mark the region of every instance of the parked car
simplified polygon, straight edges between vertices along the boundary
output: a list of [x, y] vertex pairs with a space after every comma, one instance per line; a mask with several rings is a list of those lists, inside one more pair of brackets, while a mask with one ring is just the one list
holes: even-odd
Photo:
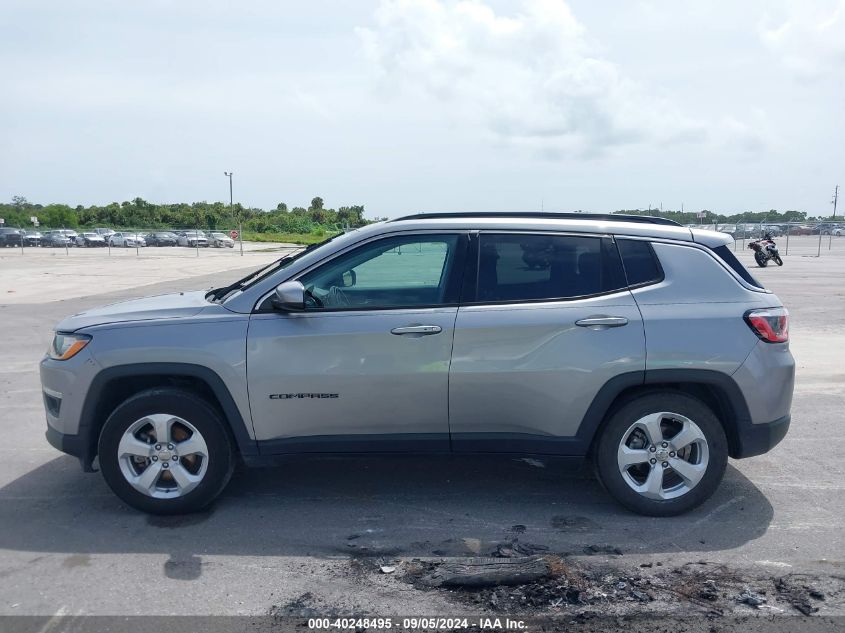
[[22, 231], [19, 229], [7, 227], [0, 227], [0, 246], [5, 247], [22, 247], [22, 240], [24, 240]]
[[227, 235], [223, 233], [219, 232], [211, 232], [208, 238], [210, 246], [217, 247], [224, 247], [233, 248], [235, 243], [233, 239]]
[[138, 246], [143, 247], [147, 246], [145, 239], [140, 234], [128, 232], [114, 232], [109, 238], [109, 245], [113, 247], [130, 247], [134, 248]]
[[803, 235], [818, 235], [818, 231], [816, 230], [814, 226], [806, 225], [792, 225], [789, 232], [790, 236]]
[[746, 223], [744, 224], [738, 224], [737, 229], [734, 235], [735, 239], [748, 239], [755, 238], [760, 236], [760, 224], [750, 224]]
[[177, 236], [171, 232], [153, 232], [146, 235], [145, 238], [146, 243], [150, 246], [155, 246], [159, 247], [164, 246], [177, 246]]
[[108, 241], [108, 238], [116, 232], [110, 228], [104, 228], [94, 228], [94, 232], [102, 236], [103, 236], [104, 240]]
[[72, 245], [76, 245], [76, 240], [79, 234], [75, 230], [67, 229], [58, 229], [57, 232], [62, 234], [66, 236], [70, 241]]
[[24, 240], [26, 246], [41, 246], [42, 238], [43, 238], [42, 233], [36, 230], [24, 230]]
[[74, 245], [73, 240], [59, 230], [54, 230], [43, 233], [42, 240], [42, 246], [53, 247], [69, 247]]
[[76, 237], [75, 242], [77, 246], [84, 247], [106, 247], [106, 240], [100, 235], [94, 232], [83, 232]]
[[832, 235], [837, 236], [842, 236], [845, 232], [845, 228], [841, 227], [832, 230]]
[[[299, 452], [425, 452], [590, 455], [605, 489], [626, 507], [646, 515], [674, 515], [698, 506], [718, 488], [729, 458], [749, 457], [767, 452], [783, 438], [789, 428], [795, 364], [789, 350], [787, 310], [736, 258], [725, 234], [682, 227], [668, 220], [619, 215], [543, 214], [442, 214], [432, 213], [369, 225], [284, 258], [228, 286], [129, 301], [73, 315], [57, 324], [53, 342], [40, 367], [49, 443], [78, 458], [87, 472], [95, 459], [107, 484], [127, 504], [147, 512], [167, 514], [195, 511], [209, 504], [225, 487], [237, 463], [264, 465], [275, 456]], [[544, 253], [550, 265], [528, 270], [523, 259], [525, 251]]]
[[834, 223], [820, 223], [815, 226], [816, 232], [820, 232], [824, 235], [829, 235], [834, 231], [842, 228], [841, 225]]
[[192, 231], [182, 231], [176, 234], [178, 235], [177, 242], [179, 246], [202, 247], [207, 247], [209, 244], [208, 239], [203, 231], [190, 230]]
[[717, 226], [717, 230], [721, 233], [726, 233], [736, 240], [743, 240], [754, 236], [755, 230], [743, 224], [721, 224]]
[[759, 232], [762, 236], [767, 233], [774, 237], [778, 237], [783, 235], [783, 229], [778, 225], [771, 224], [767, 225], [763, 225]]

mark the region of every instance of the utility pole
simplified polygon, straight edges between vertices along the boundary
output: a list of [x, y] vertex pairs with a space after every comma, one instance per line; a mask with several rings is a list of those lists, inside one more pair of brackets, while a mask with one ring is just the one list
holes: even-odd
[[[233, 185], [232, 180], [233, 172], [224, 171], [224, 175], [228, 177], [229, 181], [230, 197], [230, 212], [235, 220], [234, 214], [233, 199]], [[238, 215], [238, 234], [240, 249], [240, 253], [243, 257], [243, 247], [242, 228], [241, 219]]]
[[[838, 194], [839, 185], [836, 185], [832, 202], [833, 206], [833, 213], [831, 223], [835, 222], [836, 210], [837, 210]], [[831, 251], [833, 230], [832, 226], [829, 235], [829, 249]]]

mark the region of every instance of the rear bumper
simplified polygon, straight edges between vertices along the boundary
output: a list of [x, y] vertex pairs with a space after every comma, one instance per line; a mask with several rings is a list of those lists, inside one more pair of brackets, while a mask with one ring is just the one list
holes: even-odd
[[742, 425], [737, 429], [738, 449], [731, 457], [737, 458], [743, 458], [756, 456], [768, 452], [784, 438], [790, 426], [791, 416], [789, 414], [768, 423]]

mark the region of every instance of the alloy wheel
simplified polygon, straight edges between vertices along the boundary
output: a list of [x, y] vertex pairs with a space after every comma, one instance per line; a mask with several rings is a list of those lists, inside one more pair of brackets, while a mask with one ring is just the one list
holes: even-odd
[[633, 422], [623, 435], [617, 451], [617, 463], [623, 479], [630, 488], [648, 499], [665, 500], [680, 497], [694, 488], [705, 474], [709, 461], [709, 451], [707, 441], [701, 429], [690, 419], [680, 414], [668, 412], [659, 412], [647, 415]]
[[144, 416], [131, 424], [123, 434], [118, 447], [117, 456], [121, 472], [128, 483], [142, 494], [155, 498], [174, 498], [184, 496], [200, 484], [208, 468], [209, 451], [202, 435], [191, 423], [178, 416], [165, 413], [158, 413]]

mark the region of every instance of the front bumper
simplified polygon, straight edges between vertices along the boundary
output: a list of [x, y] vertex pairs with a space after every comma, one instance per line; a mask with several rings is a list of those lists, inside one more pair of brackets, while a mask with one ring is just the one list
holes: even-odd
[[94, 457], [94, 451], [90, 439], [87, 435], [73, 435], [65, 434], [48, 425], [45, 435], [49, 444], [58, 450], [79, 459], [84, 472], [96, 472], [92, 465]]
[[65, 361], [61, 361], [45, 356], [39, 366], [47, 429], [46, 436], [49, 443], [57, 449], [80, 459], [84, 470], [91, 472], [91, 462], [96, 452], [96, 437], [83, 422], [82, 414], [86, 396], [92, 380], [99, 370], [98, 364], [94, 361], [89, 349], [85, 348], [75, 356]]
[[738, 428], [738, 445], [737, 450], [731, 457], [738, 458], [752, 457], [766, 453], [779, 443], [787, 434], [792, 416], [788, 414], [769, 423], [751, 424], [743, 425]]

